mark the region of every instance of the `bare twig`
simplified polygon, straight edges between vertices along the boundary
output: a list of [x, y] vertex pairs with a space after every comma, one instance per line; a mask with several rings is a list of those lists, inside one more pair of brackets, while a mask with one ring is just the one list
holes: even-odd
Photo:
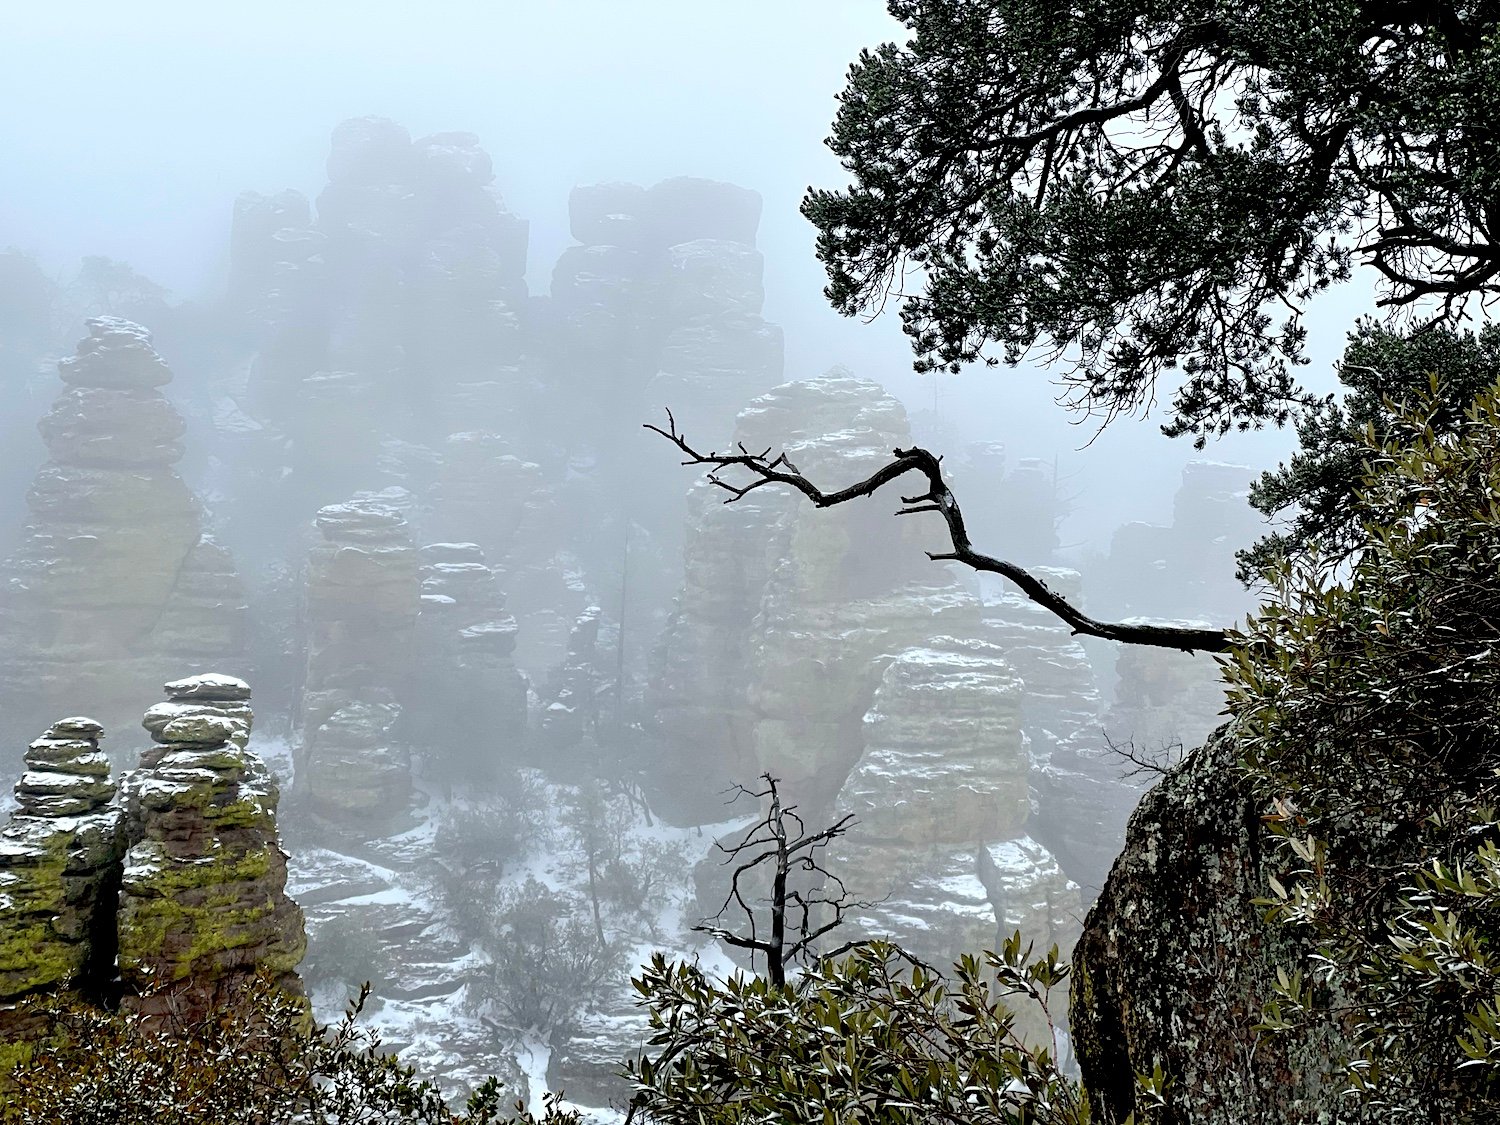
[[1180, 740], [1171, 744], [1164, 743], [1158, 755], [1138, 748], [1133, 740], [1126, 740], [1122, 743], [1113, 742], [1106, 731], [1101, 730], [1100, 734], [1107, 749], [1131, 765], [1122, 774], [1122, 780], [1132, 780], [1143, 777], [1158, 777], [1166, 774], [1173, 764], [1182, 757], [1183, 746]]
[[[823, 829], [809, 833], [795, 806], [782, 804], [778, 780], [768, 773], [761, 775], [766, 787], [758, 791], [735, 785], [735, 800], [742, 796], [768, 800], [767, 811], [742, 840], [732, 846], [717, 845], [725, 854], [724, 864], [735, 863], [728, 892], [718, 912], [693, 928], [728, 944], [765, 957], [768, 978], [774, 985], [785, 985], [787, 965], [813, 954], [816, 941], [842, 924], [848, 911], [868, 908], [873, 904], [851, 899], [843, 882], [822, 865], [818, 853], [845, 833], [854, 819], [852, 813]], [[740, 880], [764, 864], [770, 867], [772, 884], [769, 907], [769, 932], [763, 937], [755, 904], [745, 899]], [[735, 932], [720, 922], [733, 908], [743, 914], [748, 933]], [[812, 876], [819, 886], [804, 892], [792, 886], [790, 879], [794, 872]]]
[[[700, 452], [688, 443], [669, 410], [667, 428], [649, 424], [644, 427], [671, 441], [685, 456], [684, 464], [709, 466], [708, 481], [731, 495], [724, 503], [733, 503], [759, 487], [779, 483], [800, 492], [819, 508], [833, 507], [861, 497], [871, 496], [886, 484], [914, 471], [926, 479], [927, 492], [903, 497], [897, 515], [931, 512], [941, 514], [947, 526], [952, 551], [927, 553], [933, 561], [955, 561], [976, 571], [998, 574], [1015, 584], [1028, 598], [1060, 618], [1075, 633], [1124, 643], [1186, 651], [1224, 652], [1231, 646], [1228, 634], [1220, 629], [1141, 623], [1110, 623], [1091, 618], [1019, 565], [974, 551], [957, 501], [942, 477], [941, 458], [920, 447], [892, 450], [892, 460], [861, 481], [834, 492], [824, 492], [796, 469], [783, 452], [772, 458], [770, 448], [757, 454], [740, 445], [735, 453]], [[753, 477], [749, 484], [733, 485], [718, 475], [719, 470], [735, 467], [745, 470]]]

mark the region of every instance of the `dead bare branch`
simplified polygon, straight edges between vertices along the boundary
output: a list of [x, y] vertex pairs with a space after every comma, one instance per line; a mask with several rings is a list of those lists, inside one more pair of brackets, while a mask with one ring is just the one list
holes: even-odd
[[[892, 450], [893, 459], [862, 480], [832, 493], [823, 491], [793, 467], [784, 452], [772, 459], [770, 448], [759, 454], [747, 452], [741, 444], [737, 453], [700, 452], [687, 442], [669, 409], [666, 429], [649, 423], [643, 427], [669, 440], [686, 458], [681, 464], [709, 466], [708, 481], [732, 494], [725, 503], [733, 503], [755, 489], [774, 483], [785, 485], [802, 494], [818, 508], [833, 507], [861, 497], [869, 497], [885, 485], [911, 472], [926, 478], [927, 492], [901, 498], [897, 515], [936, 512], [944, 518], [952, 547], [950, 552], [928, 552], [933, 561], [956, 561], [978, 572], [998, 574], [1015, 584], [1028, 598], [1061, 619], [1077, 635], [1093, 636], [1122, 643], [1187, 651], [1222, 652], [1231, 647], [1229, 633], [1220, 629], [1134, 622], [1103, 622], [1088, 616], [1020, 565], [977, 552], [971, 544], [959, 504], [943, 478], [941, 458], [920, 447]], [[727, 468], [742, 468], [754, 478], [748, 485], [736, 486], [721, 479], [716, 473]]]

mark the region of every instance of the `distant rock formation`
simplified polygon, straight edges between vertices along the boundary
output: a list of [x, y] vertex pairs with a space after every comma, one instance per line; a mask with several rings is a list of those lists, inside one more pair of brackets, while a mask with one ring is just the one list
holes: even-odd
[[363, 494], [346, 503], [326, 506], [317, 513], [316, 525], [324, 540], [310, 552], [305, 581], [306, 672], [299, 726], [295, 786], [309, 813], [323, 826], [361, 837], [380, 835], [404, 821], [411, 794], [410, 748], [398, 727], [415, 672], [417, 618], [421, 604], [420, 560], [403, 516], [381, 497]]
[[[826, 811], [862, 751], [862, 720], [886, 663], [903, 649], [920, 646], [936, 633], [970, 638], [979, 634], [980, 603], [970, 590], [924, 556], [922, 517], [892, 523], [886, 511], [856, 504], [818, 511], [783, 491], [759, 489], [740, 503], [724, 506], [720, 491], [701, 481], [691, 494], [683, 588], [659, 649], [647, 706], [655, 715], [678, 798], [703, 816], [716, 815], [723, 787], [770, 770], [805, 807]], [[813, 480], [846, 483], [869, 473], [910, 437], [903, 407], [874, 383], [836, 375], [782, 386], [755, 400], [741, 413], [734, 439], [754, 448], [780, 447]]]
[[1020, 723], [1025, 689], [1000, 648], [980, 642], [935, 636], [928, 647], [905, 650], [887, 665], [864, 721], [864, 751], [837, 797], [836, 815], [853, 814], [856, 820], [831, 850], [832, 864], [853, 898], [873, 904], [850, 921], [855, 933], [887, 936], [935, 964], [946, 964], [965, 952], [996, 948], [996, 941], [1018, 927], [1039, 943], [1069, 947], [1077, 929], [1078, 892], [1044, 848], [1026, 836], [1030, 819], [1029, 758]]
[[594, 733], [600, 718], [601, 695], [607, 685], [600, 673], [598, 648], [601, 614], [598, 607], [591, 606], [578, 616], [570, 633], [566, 658], [551, 671], [541, 692], [541, 713], [539, 717], [539, 732], [548, 747], [570, 748]]
[[89, 319], [89, 335], [58, 368], [67, 387], [39, 426], [51, 458], [38, 473], [28, 498], [33, 521], [21, 550], [6, 565], [0, 603], [0, 692], [7, 709], [6, 728], [23, 721], [33, 730], [49, 715], [80, 706], [113, 730], [125, 725], [135, 714], [134, 700], [177, 668], [208, 668], [238, 656], [243, 644], [243, 589], [228, 554], [205, 536], [200, 508], [172, 465], [182, 456], [183, 419], [158, 389], [173, 377], [143, 327], [115, 317]]
[[189, 1019], [208, 1013], [259, 973], [269, 974], [289, 996], [303, 995], [296, 970], [305, 950], [302, 912], [286, 894], [286, 855], [280, 848], [276, 823], [278, 788], [258, 756], [248, 748], [251, 721], [249, 685], [232, 677], [208, 674], [166, 684], [167, 703], [149, 709], [142, 723], [155, 739], [126, 788], [131, 845], [125, 856], [118, 919], [119, 971], [126, 1007], [152, 1015], [174, 1014]]
[[91, 718], [73, 717], [55, 722], [26, 752], [27, 770], [15, 787], [19, 808], [0, 834], [0, 1041], [24, 1037], [28, 1029], [13, 1005], [27, 996], [60, 990], [76, 990], [100, 999], [114, 976], [115, 944], [114, 911], [126, 843], [108, 759], [98, 747], [104, 729]]
[[1265, 531], [1265, 519], [1247, 504], [1248, 489], [1255, 474], [1248, 467], [1201, 460], [1189, 462], [1183, 469], [1182, 482], [1174, 498], [1173, 521], [1168, 527], [1132, 522], [1119, 527], [1112, 540], [1108, 565], [1100, 572], [1098, 602], [1111, 617], [1140, 616], [1169, 619], [1203, 619], [1227, 627], [1253, 607], [1251, 598], [1235, 579], [1234, 551], [1251, 543]]
[[643, 402], [680, 405], [688, 424], [726, 430], [742, 403], [778, 382], [783, 367], [781, 330], [761, 319], [763, 259], [754, 247], [762, 200], [752, 190], [707, 180], [680, 176], [647, 188], [614, 182], [575, 188], [569, 198], [571, 232], [580, 245], [565, 249], [554, 268], [551, 291], [557, 365], [580, 394], [585, 427], [611, 422], [622, 408], [638, 409]]
[[569, 200], [572, 233], [580, 244], [563, 250], [553, 272], [550, 296], [537, 302], [550, 415], [569, 419], [567, 427], [554, 429], [551, 441], [568, 455], [568, 474], [557, 485], [560, 500], [593, 533], [573, 543], [593, 601], [610, 619], [631, 621], [644, 634], [656, 635], [670, 606], [684, 533], [683, 477], [672, 457], [647, 455], [642, 441], [629, 441], [621, 421], [663, 420], [668, 407], [691, 433], [712, 444], [728, 434], [745, 403], [783, 381], [782, 329], [763, 320], [763, 260], [754, 243], [762, 205], [758, 193], [729, 184], [681, 176], [647, 188], [619, 182], [575, 188]]
[[421, 547], [421, 604], [416, 626], [418, 654], [412, 720], [412, 739], [427, 748], [432, 771], [450, 783], [494, 777], [501, 766], [516, 764], [527, 721], [527, 682], [514, 665], [517, 623], [504, 609], [505, 596], [479, 545], [471, 543], [436, 543]]
[[334, 129], [327, 166], [329, 182], [318, 198], [315, 219], [304, 198], [288, 191], [269, 197], [246, 193], [236, 205], [230, 291], [245, 307], [265, 311], [264, 340], [247, 405], [258, 418], [284, 429], [293, 442], [297, 464], [310, 470], [303, 488], [347, 491], [371, 477], [382, 439], [433, 440], [462, 429], [511, 429], [524, 305], [527, 225], [507, 212], [493, 185], [493, 163], [472, 133], [443, 133], [413, 140], [403, 127], [387, 119], [370, 117], [347, 120]]

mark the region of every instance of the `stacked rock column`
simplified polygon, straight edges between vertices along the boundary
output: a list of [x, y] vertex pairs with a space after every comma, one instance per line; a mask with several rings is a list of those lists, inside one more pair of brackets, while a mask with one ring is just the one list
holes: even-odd
[[303, 995], [296, 970], [306, 948], [301, 909], [285, 894], [286, 856], [279, 844], [276, 822], [278, 788], [263, 763], [247, 746], [250, 727], [249, 685], [230, 677], [210, 675], [167, 684], [168, 705], [151, 709], [143, 722], [155, 740], [127, 789], [133, 842], [125, 858], [118, 917], [119, 971], [127, 1009], [191, 1020], [230, 1000], [259, 974], [267, 974], [287, 995]]
[[316, 822], [337, 832], [369, 837], [397, 827], [406, 815], [411, 792], [410, 755], [399, 726], [415, 672], [416, 625], [421, 595], [419, 558], [402, 515], [370, 497], [320, 509], [316, 522], [324, 540], [310, 554], [305, 588], [308, 647], [296, 784]]
[[[527, 683], [513, 661], [517, 627], [515, 619], [503, 610], [505, 598], [480, 546], [472, 543], [436, 543], [422, 547], [421, 609], [418, 618], [417, 704], [412, 711], [414, 738], [429, 749], [438, 774], [449, 783], [492, 778], [498, 765], [516, 762], [515, 745], [524, 735], [527, 716]], [[475, 731], [494, 731], [495, 744], [475, 743]]]
[[58, 368], [67, 387], [39, 426], [50, 455], [27, 496], [33, 523], [0, 588], [0, 696], [6, 704], [7, 722], [39, 723], [69, 707], [82, 706], [111, 728], [133, 722], [140, 693], [161, 681], [169, 668], [217, 663], [238, 653], [243, 610], [240, 588], [227, 554], [205, 541], [195, 498], [172, 466], [182, 457], [183, 419], [158, 389], [173, 378], [144, 327], [118, 318], [102, 317], [87, 321], [89, 335]]
[[26, 750], [27, 771], [15, 788], [19, 810], [0, 833], [0, 1040], [25, 1037], [24, 1019], [13, 1006], [25, 996], [72, 987], [97, 996], [113, 978], [115, 900], [124, 841], [108, 760], [98, 747], [103, 728], [91, 719], [74, 717], [58, 721]]
[[1030, 838], [1029, 756], [1021, 724], [1024, 686], [996, 645], [939, 636], [928, 647], [906, 650], [887, 665], [864, 723], [865, 749], [839, 795], [836, 812], [856, 817], [846, 836], [835, 845], [836, 867], [852, 897], [871, 903], [854, 924], [856, 932], [889, 935], [918, 954], [943, 964], [966, 951], [990, 947], [1017, 927], [1040, 944], [1071, 944], [1079, 903], [1077, 891], [1045, 848]]

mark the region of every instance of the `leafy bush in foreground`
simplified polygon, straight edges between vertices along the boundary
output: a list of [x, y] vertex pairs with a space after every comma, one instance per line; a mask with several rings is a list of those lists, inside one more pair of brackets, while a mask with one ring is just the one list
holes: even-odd
[[551, 1101], [540, 1119], [517, 1105], [515, 1117], [502, 1117], [500, 1084], [492, 1078], [473, 1092], [463, 1112], [452, 1111], [434, 1086], [382, 1050], [378, 1036], [357, 1023], [364, 991], [338, 1024], [324, 1029], [310, 1026], [303, 1004], [261, 981], [230, 1007], [196, 1021], [156, 1020], [47, 1001], [27, 1004], [37, 1029], [31, 1054], [0, 1077], [0, 1122], [4, 1125], [485, 1125], [578, 1125], [580, 1118]]

